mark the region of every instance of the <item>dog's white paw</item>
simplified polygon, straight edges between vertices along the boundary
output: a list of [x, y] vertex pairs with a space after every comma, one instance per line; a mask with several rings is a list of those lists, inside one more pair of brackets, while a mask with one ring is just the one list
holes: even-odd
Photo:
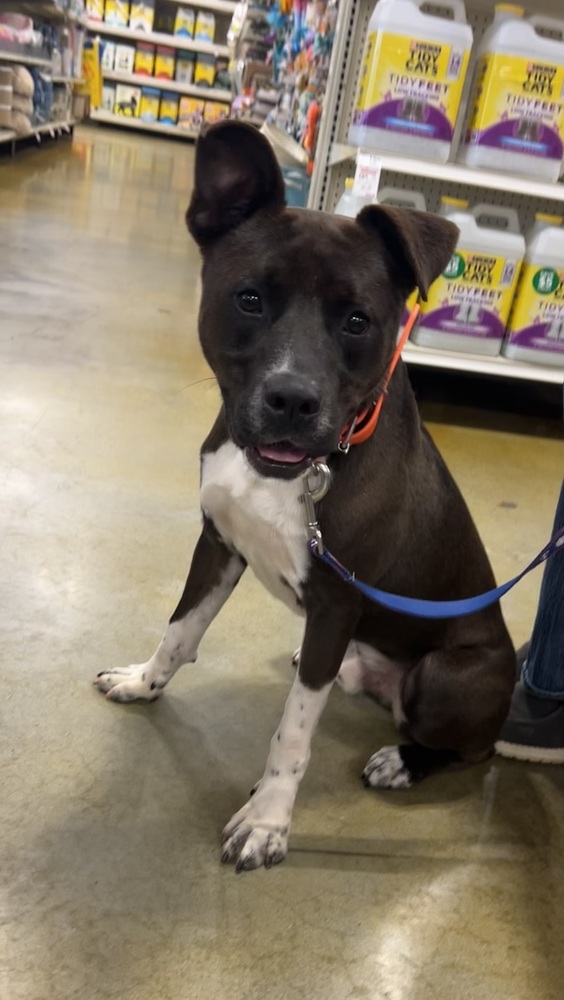
[[94, 681], [94, 685], [111, 700], [122, 703], [138, 700], [153, 701], [160, 695], [162, 687], [150, 679], [151, 675], [146, 664], [132, 665], [126, 668], [99, 673]]
[[362, 775], [364, 783], [367, 787], [396, 789], [409, 788], [413, 783], [412, 777], [401, 756], [399, 749], [396, 745], [382, 748], [372, 755], [365, 768]]
[[289, 825], [283, 825], [276, 818], [274, 812], [270, 818], [267, 812], [260, 804], [260, 787], [256, 794], [231, 820], [224, 829], [222, 837], [222, 863], [235, 865], [237, 873], [253, 870], [262, 867], [269, 868], [283, 861], [287, 854], [288, 844]]

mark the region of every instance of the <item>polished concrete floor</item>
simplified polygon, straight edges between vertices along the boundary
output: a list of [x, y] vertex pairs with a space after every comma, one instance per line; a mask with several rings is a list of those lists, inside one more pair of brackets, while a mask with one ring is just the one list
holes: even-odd
[[[2, 695], [0, 706], [0, 997], [4, 1000], [535, 1000], [562, 1000], [564, 988], [564, 769], [535, 767], [495, 759], [473, 770], [437, 777], [406, 793], [370, 793], [358, 779], [368, 755], [394, 737], [388, 715], [369, 701], [334, 692], [315, 741], [312, 762], [298, 799], [289, 858], [279, 869], [237, 877], [219, 864], [219, 832], [257, 779], [292, 676], [288, 655], [299, 639], [300, 623], [247, 578], [206, 637], [198, 664], [181, 672], [157, 704], [116, 706], [90, 686], [96, 671], [148, 657], [178, 596], [198, 527], [198, 445], [214, 416], [218, 396], [196, 346], [197, 256], [182, 226], [193, 169], [191, 147], [116, 132], [82, 129], [70, 144], [25, 152], [0, 164], [0, 608]], [[464, 490], [487, 544], [499, 579], [515, 572], [548, 537], [562, 467], [560, 428], [549, 421], [474, 420], [444, 405], [431, 429]], [[539, 584], [538, 573], [507, 598], [505, 612], [517, 643], [529, 633]]]

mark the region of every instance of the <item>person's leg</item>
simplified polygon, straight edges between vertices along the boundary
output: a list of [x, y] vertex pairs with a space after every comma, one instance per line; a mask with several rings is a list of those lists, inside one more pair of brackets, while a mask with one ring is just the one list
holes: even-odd
[[[498, 752], [504, 756], [546, 763], [564, 763], [564, 553], [552, 558], [545, 567], [536, 617], [530, 642], [526, 651], [521, 678], [516, 684], [509, 714], [496, 745]], [[563, 480], [555, 517], [554, 532], [564, 527], [564, 484]]]
[[[544, 571], [538, 608], [522, 677], [526, 687], [541, 698], [564, 700], [564, 553], [549, 560]], [[554, 533], [564, 527], [564, 479], [555, 515]]]

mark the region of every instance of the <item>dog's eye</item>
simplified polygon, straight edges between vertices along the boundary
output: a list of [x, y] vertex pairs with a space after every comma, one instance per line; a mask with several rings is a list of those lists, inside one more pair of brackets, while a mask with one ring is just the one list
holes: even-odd
[[243, 313], [258, 315], [262, 313], [262, 302], [259, 293], [253, 289], [246, 289], [236, 294], [236, 300], [239, 308]]
[[363, 334], [368, 329], [370, 322], [367, 316], [363, 313], [359, 311], [354, 311], [348, 318], [345, 324], [345, 331], [350, 334], [357, 335]]

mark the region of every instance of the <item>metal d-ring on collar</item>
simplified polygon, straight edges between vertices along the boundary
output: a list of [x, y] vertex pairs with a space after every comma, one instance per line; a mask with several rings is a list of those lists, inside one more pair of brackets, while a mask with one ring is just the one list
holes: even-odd
[[308, 538], [308, 542], [315, 542], [320, 555], [324, 554], [324, 548], [321, 530], [316, 514], [315, 504], [325, 496], [331, 486], [332, 475], [328, 465], [322, 462], [313, 462], [306, 472], [303, 477], [303, 488], [302, 501], [304, 505], [304, 509]]

